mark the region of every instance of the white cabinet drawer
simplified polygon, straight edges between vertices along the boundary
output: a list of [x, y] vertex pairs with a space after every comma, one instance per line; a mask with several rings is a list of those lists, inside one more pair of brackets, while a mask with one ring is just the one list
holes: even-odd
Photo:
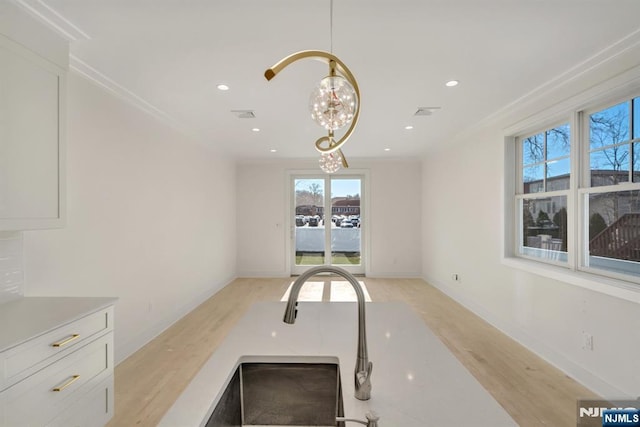
[[113, 374], [92, 389], [86, 392], [73, 406], [68, 408], [51, 422], [45, 425], [47, 427], [101, 427], [108, 423], [113, 414], [113, 385], [114, 387]]
[[31, 374], [53, 362], [58, 358], [70, 353], [98, 334], [113, 330], [113, 307], [111, 306], [53, 330], [18, 346], [0, 353], [0, 392]]
[[113, 374], [113, 367], [110, 362], [113, 358], [113, 334], [109, 333], [78, 349], [70, 354], [14, 385], [0, 394], [0, 426], [15, 427], [37, 427], [44, 426], [71, 405], [76, 405], [76, 401], [87, 391], [94, 388], [99, 383]]

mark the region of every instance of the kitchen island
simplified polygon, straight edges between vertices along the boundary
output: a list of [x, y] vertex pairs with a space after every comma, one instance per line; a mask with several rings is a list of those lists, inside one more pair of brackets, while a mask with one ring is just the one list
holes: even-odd
[[396, 302], [366, 303], [368, 353], [373, 365], [371, 400], [361, 402], [354, 397], [353, 371], [356, 358], [357, 332], [357, 308], [355, 303], [339, 302], [299, 302], [297, 321], [293, 326], [282, 322], [285, 303], [266, 302], [253, 305], [207, 362], [163, 418], [160, 427], [204, 426], [241, 358], [248, 356], [323, 356], [336, 357], [339, 361], [346, 418], [364, 419], [365, 412], [375, 411], [380, 417], [379, 425], [392, 427], [461, 426], [500, 427], [517, 425], [506, 412], [426, 326], [407, 304]]

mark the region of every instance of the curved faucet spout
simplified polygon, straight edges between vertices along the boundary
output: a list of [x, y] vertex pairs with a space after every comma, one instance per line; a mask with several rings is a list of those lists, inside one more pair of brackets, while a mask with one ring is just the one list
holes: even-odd
[[358, 338], [356, 363], [354, 375], [355, 393], [355, 397], [360, 400], [366, 400], [370, 399], [371, 391], [371, 383], [370, 378], [372, 370], [372, 364], [368, 359], [366, 334], [365, 303], [365, 298], [364, 293], [360, 285], [354, 276], [342, 268], [331, 266], [318, 266], [308, 270], [298, 277], [294, 282], [291, 288], [283, 319], [285, 323], [294, 324], [297, 313], [297, 303], [300, 290], [304, 283], [310, 278], [319, 273], [334, 273], [344, 278], [351, 284], [355, 291], [357, 297], [358, 311]]

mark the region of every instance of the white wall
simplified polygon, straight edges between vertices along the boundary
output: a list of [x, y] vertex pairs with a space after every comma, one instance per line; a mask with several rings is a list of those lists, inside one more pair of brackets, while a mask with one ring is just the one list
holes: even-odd
[[[369, 175], [369, 212], [370, 240], [368, 246], [370, 251], [366, 274], [373, 277], [419, 277], [421, 273], [421, 167], [419, 161], [377, 160], [366, 160], [350, 159], [350, 169], [367, 170]], [[238, 275], [246, 277], [281, 277], [291, 275], [287, 268], [286, 249], [289, 233], [285, 229], [286, 217], [289, 211], [286, 200], [288, 188], [287, 170], [307, 170], [318, 174], [317, 161], [284, 160], [276, 162], [246, 162], [239, 164], [237, 169], [238, 249]]]
[[285, 216], [287, 211], [284, 187], [286, 182], [283, 164], [241, 164], [237, 165], [236, 181], [237, 185], [237, 255], [238, 277], [279, 277], [288, 275], [285, 271], [286, 258], [285, 253]]
[[[452, 141], [442, 145], [448, 148], [428, 155], [423, 162], [422, 188], [423, 216], [423, 264], [424, 278], [594, 391], [608, 398], [640, 396], [640, 308], [637, 303], [532, 273], [503, 264], [504, 149], [505, 123], [498, 122], [477, 127], [472, 137], [467, 136], [468, 143]], [[593, 334], [594, 351], [583, 349], [583, 332]], [[460, 274], [461, 282], [455, 282], [450, 276], [454, 273]]]
[[112, 296], [121, 298], [116, 307], [115, 339], [116, 361], [123, 359], [235, 277], [236, 256], [235, 163], [214, 153], [84, 79], [71, 73], [68, 80], [67, 149], [67, 224], [64, 229], [24, 232], [24, 244], [26, 279], [25, 295]]
[[420, 277], [422, 271], [422, 248], [421, 244], [422, 222], [422, 199], [421, 164], [409, 161], [366, 162], [371, 171], [370, 215], [371, 227], [370, 244], [371, 256], [367, 274], [372, 277]]

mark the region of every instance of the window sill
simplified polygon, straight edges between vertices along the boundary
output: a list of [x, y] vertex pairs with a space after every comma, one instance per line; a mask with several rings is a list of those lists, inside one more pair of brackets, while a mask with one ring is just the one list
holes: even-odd
[[584, 288], [607, 295], [636, 303], [640, 303], [640, 285], [624, 281], [573, 270], [567, 268], [551, 265], [514, 257], [503, 257], [502, 264], [507, 266], [552, 279], [560, 281]]

